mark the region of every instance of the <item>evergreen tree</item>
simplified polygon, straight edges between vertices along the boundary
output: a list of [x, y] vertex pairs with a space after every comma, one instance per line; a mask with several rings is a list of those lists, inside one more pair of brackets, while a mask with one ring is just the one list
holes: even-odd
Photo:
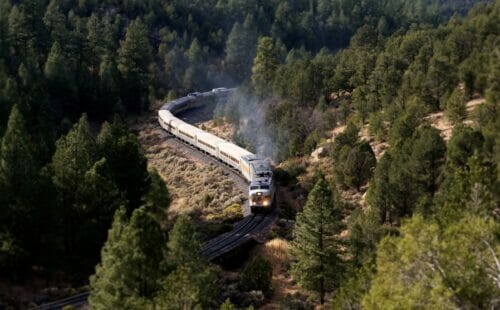
[[170, 309], [180, 309], [209, 308], [214, 306], [219, 287], [217, 271], [212, 267], [208, 263], [204, 258], [200, 256], [201, 244], [197, 232], [187, 216], [181, 215], [176, 221], [170, 233], [167, 245], [168, 251], [168, 264], [175, 266], [175, 270], [166, 278], [163, 284], [164, 289], [158, 294], [157, 303], [160, 307]]
[[[2, 233], [6, 239], [3, 240], [6, 252], [2, 255], [7, 255], [7, 261], [14, 262], [18, 260], [26, 250], [31, 250], [28, 246], [33, 243], [37, 243], [36, 226], [38, 211], [35, 207], [32, 197], [37, 181], [37, 167], [35, 159], [33, 157], [33, 146], [31, 142], [25, 126], [24, 120], [16, 104], [11, 111], [5, 134], [1, 141], [0, 150], [0, 225], [3, 229]], [[10, 274], [14, 274], [15, 270], [5, 270]], [[10, 263], [5, 267], [9, 267]]]
[[392, 161], [390, 154], [386, 152], [379, 161], [375, 170], [373, 180], [370, 185], [367, 195], [367, 201], [374, 209], [378, 211], [381, 222], [385, 222], [392, 223], [396, 215], [395, 205], [393, 203], [393, 197], [392, 189], [389, 178], [389, 172]]
[[61, 47], [60, 43], [57, 41], [53, 44], [44, 67], [44, 74], [48, 82], [50, 97], [57, 102], [60, 109], [62, 109], [62, 115], [70, 116], [77, 115], [78, 111], [76, 100], [76, 91], [72, 71]]
[[60, 10], [59, 4], [60, 0], [51, 0], [48, 6], [44, 16], [43, 21], [53, 41], [59, 42], [59, 44], [63, 44], [67, 42], [67, 38], [69, 34], [66, 28], [66, 18], [64, 14]]
[[249, 291], [254, 290], [261, 290], [264, 294], [267, 293], [271, 286], [271, 282], [272, 278], [273, 270], [271, 263], [267, 260], [258, 255], [244, 270], [241, 279], [241, 285], [244, 289]]
[[60, 138], [56, 144], [56, 150], [52, 158], [51, 166], [53, 171], [52, 179], [58, 193], [58, 211], [63, 219], [63, 231], [61, 235], [64, 239], [64, 245], [67, 254], [78, 256], [75, 247], [80, 232], [86, 232], [78, 223], [86, 212], [86, 206], [85, 202], [80, 194], [82, 185], [84, 184], [85, 174], [94, 164], [98, 157], [95, 140], [91, 133], [87, 117], [84, 115], [74, 126], [67, 135]]
[[445, 103], [446, 107], [446, 114], [453, 124], [457, 124], [464, 120], [467, 112], [466, 108], [464, 95], [460, 89], [456, 88], [451, 94], [448, 98]]
[[364, 264], [371, 261], [377, 245], [380, 239], [381, 233], [380, 219], [379, 214], [375, 208], [371, 208], [365, 211], [357, 209], [349, 216], [349, 227], [348, 244], [349, 250], [352, 256], [352, 262], [355, 267], [360, 267]]
[[167, 211], [171, 201], [171, 198], [165, 183], [162, 178], [154, 168], [149, 172], [150, 176], [151, 182], [148, 193], [146, 194], [145, 201], [148, 211], [160, 217], [165, 216], [166, 211]]
[[350, 149], [343, 167], [344, 179], [347, 185], [354, 187], [359, 191], [361, 186], [367, 182], [371, 177], [373, 173], [376, 163], [376, 159], [372, 149], [368, 142], [363, 142]]
[[463, 167], [467, 164], [468, 160], [474, 153], [476, 151], [480, 150], [481, 146], [483, 145], [484, 139], [483, 135], [479, 132], [467, 126], [456, 126], [453, 128], [452, 135], [447, 146], [446, 156], [447, 166], [450, 168], [458, 168]]
[[111, 55], [107, 54], [103, 56], [99, 66], [99, 72], [98, 101], [98, 105], [92, 108], [91, 112], [99, 118], [104, 119], [109, 118], [112, 114], [113, 110], [119, 102], [120, 82], [119, 72], [115, 63], [112, 59]]
[[[24, 119], [16, 105], [12, 109], [9, 118], [5, 135], [1, 141], [0, 156], [0, 185], [3, 191], [2, 200], [6, 199], [14, 204], [14, 208], [18, 207], [23, 208], [29, 207], [28, 199], [32, 192], [37, 173], [36, 166], [36, 162], [33, 156], [33, 147], [26, 129], [26, 125]], [[22, 205], [16, 206], [16, 200]]]
[[157, 303], [160, 308], [167, 309], [205, 309], [214, 307], [218, 288], [217, 284], [218, 280], [217, 274], [210, 268], [205, 268], [197, 271], [185, 265], [181, 265], [169, 274], [163, 284], [165, 288], [160, 294], [157, 299]]
[[170, 232], [169, 236], [169, 240], [167, 245], [168, 249], [169, 263], [177, 266], [184, 265], [197, 265], [202, 259], [199, 254], [201, 247], [198, 235], [194, 226], [192, 225], [190, 220], [187, 216], [181, 215], [176, 221], [174, 226]]
[[499, 267], [493, 262], [498, 261], [499, 249], [493, 245], [499, 241], [495, 235], [499, 225], [490, 218], [479, 217], [471, 214], [464, 214], [460, 221], [442, 229], [433, 221], [426, 222], [422, 216], [416, 215], [401, 228], [401, 237], [387, 237], [382, 240], [377, 250], [377, 271], [369, 291], [363, 298], [362, 307], [368, 309], [395, 308], [410, 308], [418, 304], [424, 308], [443, 309], [466, 308], [488, 308], [494, 305], [499, 292], [498, 285], [495, 281]]
[[162, 266], [166, 249], [164, 245], [163, 236], [160, 226], [144, 208], [138, 208], [132, 215], [128, 224], [126, 224], [124, 208], [117, 212], [113, 225], [108, 234], [108, 240], [103, 248], [101, 263], [97, 266], [95, 275], [91, 277], [91, 294], [89, 300], [92, 309], [127, 308], [144, 307], [151, 303], [151, 298], [159, 291], [161, 277], [165, 275], [165, 271]]
[[[97, 146], [94, 138], [91, 132], [87, 116], [84, 114], [67, 135], [62, 137], [57, 141], [56, 150], [52, 160], [52, 166], [54, 173], [53, 181], [66, 199], [73, 196], [79, 186], [82, 182], [85, 174], [92, 166], [95, 162], [97, 158]], [[70, 199], [63, 204], [70, 208], [73, 204]]]
[[202, 87], [207, 84], [206, 77], [206, 70], [202, 62], [206, 56], [202, 47], [200, 44], [199, 40], [195, 38], [191, 43], [189, 49], [187, 49], [185, 57], [188, 61], [189, 65], [184, 75], [183, 83], [184, 89], [191, 90], [198, 89]]
[[1, 0], [0, 3], [0, 59], [6, 59], [9, 54], [9, 49], [8, 38], [9, 36], [8, 29], [9, 13], [10, 15], [11, 5], [10, 0]]
[[118, 68], [123, 78], [123, 83], [121, 91], [122, 97], [122, 101], [129, 110], [135, 112], [141, 111], [148, 107], [148, 87], [150, 79], [149, 67], [152, 59], [151, 53], [151, 49], [148, 38], [148, 31], [145, 25], [140, 19], [136, 19], [129, 24], [126, 31], [125, 40], [121, 41], [120, 48], [118, 52]]
[[234, 24], [226, 42], [224, 66], [225, 66], [226, 70], [238, 83], [249, 77], [251, 72], [252, 62], [255, 56], [255, 48], [257, 41], [255, 34], [253, 32], [252, 18], [248, 16], [244, 26], [237, 22]]
[[124, 126], [121, 120], [116, 116], [111, 124], [104, 123], [97, 138], [97, 142], [100, 155], [107, 158], [113, 180], [118, 186], [121, 191], [125, 192], [128, 202], [127, 209], [129, 215], [133, 210], [139, 207], [142, 203], [143, 196], [147, 193], [150, 183], [150, 178], [147, 169], [147, 160], [142, 151], [136, 136], [128, 131]]
[[294, 237], [291, 247], [292, 264], [291, 265], [291, 273], [294, 278], [303, 288], [317, 292], [319, 294], [321, 304], [323, 304], [325, 294], [333, 288], [338, 287], [340, 279], [342, 276], [343, 264], [340, 255], [340, 243], [338, 235], [342, 227], [342, 219], [341, 210], [331, 190], [325, 181], [322, 177], [316, 184], [310, 193], [303, 212], [298, 213], [293, 233]]
[[254, 93], [260, 98], [268, 97], [271, 93], [271, 84], [274, 79], [275, 73], [280, 63], [279, 52], [277, 45], [271, 37], [261, 37], [258, 42], [255, 59], [254, 60], [252, 70], [252, 82]]

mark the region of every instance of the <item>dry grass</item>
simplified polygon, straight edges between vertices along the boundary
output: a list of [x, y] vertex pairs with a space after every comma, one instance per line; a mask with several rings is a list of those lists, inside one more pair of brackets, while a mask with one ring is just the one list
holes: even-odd
[[220, 121], [208, 120], [210, 121], [202, 122], [198, 127], [219, 137], [229, 141], [232, 139], [234, 128], [229, 122], [226, 122], [222, 120]]
[[[447, 117], [444, 112], [437, 112], [429, 115], [425, 118], [430, 124], [432, 126], [440, 131], [441, 135], [445, 141], [448, 141], [452, 135], [453, 125]], [[473, 123], [472, 119], [472, 115], [476, 107], [485, 102], [485, 98], [477, 98], [470, 101], [466, 103], [467, 117], [463, 122], [469, 125]]]
[[272, 265], [274, 274], [279, 274], [277, 273], [285, 271], [288, 269], [289, 261], [288, 250], [289, 252], [289, 243], [287, 240], [276, 238], [265, 243], [263, 246], [261, 255], [266, 259], [270, 261]]
[[300, 290], [294, 282], [288, 272], [290, 262], [288, 254], [289, 248], [290, 247], [289, 242], [283, 239], [275, 238], [258, 247], [257, 253], [271, 262], [273, 269], [273, 275], [272, 282], [273, 294], [271, 298], [261, 309], [281, 309], [281, 302], [287, 294], [294, 294]]
[[[189, 214], [196, 219], [206, 221], [220, 221], [226, 207], [236, 204], [241, 204], [244, 198], [244, 194], [238, 188], [230, 177], [226, 176], [223, 170], [217, 166], [192, 158], [171, 146], [163, 136], [163, 130], [156, 125], [156, 118], [153, 111], [150, 115], [140, 118], [135, 121], [138, 132], [139, 140], [143, 147], [148, 161], [148, 166], [156, 168], [166, 183], [173, 200], [168, 212], [169, 217], [174, 217], [179, 214]], [[241, 216], [237, 212], [225, 213], [237, 217]]]

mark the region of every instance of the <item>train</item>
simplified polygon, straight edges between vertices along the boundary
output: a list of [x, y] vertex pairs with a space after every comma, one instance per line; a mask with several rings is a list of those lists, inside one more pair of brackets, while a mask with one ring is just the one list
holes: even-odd
[[268, 212], [274, 207], [275, 195], [275, 187], [273, 181], [273, 173], [271, 163], [263, 157], [256, 155], [241, 147], [226, 140], [204, 131], [197, 127], [183, 121], [175, 116], [178, 114], [193, 108], [201, 107], [209, 98], [222, 99], [226, 99], [236, 89], [232, 88], [219, 87], [206, 92], [193, 92], [184, 97], [164, 103], [158, 112], [158, 120], [160, 125], [164, 130], [186, 143], [215, 158], [239, 172], [249, 182], [248, 193], [248, 199], [250, 208], [252, 213], [257, 213]]

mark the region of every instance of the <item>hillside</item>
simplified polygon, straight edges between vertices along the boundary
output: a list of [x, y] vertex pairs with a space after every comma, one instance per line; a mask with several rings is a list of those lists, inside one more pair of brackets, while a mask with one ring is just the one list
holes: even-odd
[[[86, 0], [0, 0], [0, 288], [0, 308], [26, 309], [83, 290], [89, 290], [80, 302], [97, 309], [235, 309], [253, 307], [296, 309], [328, 308], [341, 309], [421, 308], [430, 309], [495, 309], [499, 307], [500, 131], [500, 1], [403, 0], [202, 0], [94, 1]], [[183, 116], [206, 130], [225, 137], [249, 151], [271, 159], [274, 165], [275, 213], [279, 218], [267, 235], [258, 237], [260, 245], [248, 244], [231, 252], [224, 242], [228, 255], [211, 262], [201, 255], [202, 242], [227, 230], [242, 216], [241, 204], [253, 198], [236, 170], [222, 167], [169, 137], [157, 126], [156, 104], [215, 87], [238, 88], [224, 105], [213, 102], [209, 110]], [[257, 224], [265, 216], [255, 215], [241, 230]], [[237, 231], [227, 238], [240, 238]]]

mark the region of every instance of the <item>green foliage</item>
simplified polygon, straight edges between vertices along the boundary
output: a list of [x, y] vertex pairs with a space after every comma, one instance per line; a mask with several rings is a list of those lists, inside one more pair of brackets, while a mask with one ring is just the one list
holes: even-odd
[[447, 165], [449, 166], [458, 168], [466, 165], [468, 160], [474, 153], [476, 151], [480, 150], [483, 143], [484, 139], [483, 135], [479, 132], [467, 126], [455, 126], [453, 130], [452, 135], [449, 141], [448, 140], [446, 155]]
[[362, 142], [350, 149], [344, 162], [340, 163], [343, 167], [344, 180], [347, 185], [355, 188], [360, 192], [360, 186], [364, 184], [370, 179], [373, 174], [374, 169], [376, 164], [376, 159], [372, 149], [368, 142]]
[[268, 96], [271, 94], [271, 84], [273, 80], [280, 61], [279, 52], [276, 42], [270, 37], [261, 37], [258, 41], [255, 58], [252, 69], [252, 83], [254, 92], [260, 99]]
[[442, 172], [446, 147], [437, 130], [428, 126], [418, 127], [411, 138], [405, 141], [399, 149], [392, 148], [393, 152], [383, 156], [376, 168], [373, 181], [368, 194], [368, 202], [380, 212], [382, 221], [398, 221], [402, 217], [410, 215], [417, 209], [427, 213], [434, 195], [439, 187], [439, 178]]
[[364, 295], [368, 293], [370, 289], [372, 279], [375, 273], [374, 266], [372, 263], [366, 263], [358, 269], [355, 272], [346, 282], [342, 283], [341, 287], [337, 291], [333, 299], [332, 304], [332, 309], [353, 310], [362, 308], [362, 302]]
[[428, 308], [450, 309], [458, 307], [477, 308], [483, 308], [492, 306], [495, 298], [498, 294], [498, 288], [494, 282], [492, 276], [494, 260], [499, 254], [497, 234], [499, 225], [492, 220], [467, 214], [462, 220], [445, 228], [441, 228], [434, 222], [426, 223], [422, 216], [415, 216], [401, 228], [401, 237], [387, 237], [383, 239], [377, 252], [377, 272], [374, 278], [369, 292], [363, 299], [363, 308], [371, 309], [409, 307], [418, 304]]
[[259, 290], [266, 294], [271, 287], [271, 283], [273, 271], [271, 263], [262, 257], [258, 256], [245, 268], [242, 274], [240, 282], [243, 289], [249, 291], [255, 290]]
[[148, 211], [160, 217], [167, 211], [171, 201], [170, 195], [164, 181], [155, 169], [152, 169], [149, 174], [150, 174], [151, 184], [148, 192], [145, 197], [145, 200]]
[[96, 274], [90, 278], [91, 290], [89, 301], [92, 308], [97, 309], [122, 308], [133, 308], [146, 305], [160, 288], [160, 279], [165, 273], [162, 267], [166, 249], [164, 245], [162, 232], [160, 226], [144, 208], [138, 208], [132, 215], [129, 222], [127, 222], [124, 209], [120, 209], [116, 212], [113, 224], [108, 234], [108, 240], [102, 249], [102, 261], [96, 268]]
[[219, 309], [222, 310], [234, 310], [235, 308], [235, 307], [231, 302], [229, 298], [228, 298], [224, 301], [223, 305], [222, 303]]
[[447, 99], [445, 102], [446, 109], [446, 113], [449, 119], [455, 124], [459, 123], [465, 119], [467, 113], [465, 103], [465, 99], [460, 89], [455, 89]]
[[129, 24], [125, 37], [125, 40], [121, 42], [120, 48], [118, 52], [118, 69], [122, 75], [124, 80], [122, 99], [126, 107], [132, 111], [138, 112], [148, 107], [148, 100], [147, 95], [148, 89], [148, 85], [150, 78], [149, 67], [151, 60], [151, 49], [148, 38], [148, 30], [146, 26], [140, 19], [136, 19]]
[[198, 253], [201, 249], [201, 244], [198, 238], [198, 234], [195, 228], [191, 223], [189, 218], [182, 214], [176, 221], [174, 226], [170, 232], [169, 239], [167, 246], [169, 250], [169, 262], [175, 265], [191, 265], [199, 263], [200, 258]]
[[437, 206], [437, 213], [441, 214], [440, 219], [446, 222], [453, 221], [462, 216], [460, 211], [467, 210], [476, 214], [487, 216], [492, 215], [499, 201], [497, 170], [496, 166], [482, 156], [476, 153], [468, 159], [467, 164], [454, 170], [454, 173], [450, 175], [448, 181], [442, 185], [442, 192], [438, 202], [442, 204]]
[[379, 113], [373, 113], [371, 114], [370, 114], [368, 123], [369, 125], [368, 129], [370, 134], [374, 136], [378, 141], [382, 141], [386, 135], [386, 131], [383, 119]]
[[228, 74], [240, 82], [250, 77], [253, 60], [255, 56], [257, 41], [257, 35], [253, 19], [251, 16], [248, 15], [243, 25], [237, 22], [234, 24], [232, 29], [228, 36], [226, 43], [224, 65]]
[[163, 282], [163, 288], [158, 294], [156, 301], [160, 308], [173, 309], [184, 309], [207, 308], [213, 307], [216, 302], [216, 298], [219, 292], [219, 282], [218, 273], [216, 269], [209, 265], [205, 258], [200, 256], [201, 244], [194, 226], [190, 222], [188, 217], [181, 215], [176, 221], [169, 235], [167, 261], [169, 265], [176, 268], [169, 274]]
[[290, 253], [292, 258], [291, 269], [291, 274], [301, 287], [319, 293], [321, 303], [324, 303], [324, 297], [326, 293], [337, 287], [342, 276], [343, 264], [340, 254], [340, 241], [338, 235], [342, 228], [342, 217], [340, 204], [322, 177], [316, 184], [310, 193], [306, 204], [303, 211], [297, 214], [296, 222], [293, 233], [293, 240], [291, 246]]
[[348, 226], [348, 247], [349, 251], [352, 256], [352, 264], [357, 268], [372, 260], [374, 252], [382, 234], [382, 229], [380, 223], [380, 214], [371, 207], [369, 210], [365, 211], [357, 208], [350, 216]]
[[108, 159], [111, 175], [114, 181], [122, 191], [126, 193], [126, 197], [128, 201], [127, 210], [129, 214], [136, 208], [141, 205], [143, 196], [148, 193], [148, 189], [151, 183], [150, 176], [147, 170], [147, 160], [139, 144], [137, 137], [125, 128], [121, 120], [116, 115], [112, 123], [104, 123], [97, 138], [97, 145], [100, 154]]
[[218, 280], [217, 274], [210, 268], [206, 268], [199, 271], [186, 266], [180, 266], [169, 274], [164, 283], [165, 288], [160, 294], [157, 299], [157, 305], [164, 309], [206, 309], [214, 306], [216, 296], [218, 288], [217, 284]]
[[29, 198], [34, 188], [37, 171], [35, 158], [33, 158], [33, 148], [30, 137], [28, 134], [25, 122], [23, 117], [17, 106], [13, 106], [9, 118], [5, 135], [1, 141], [0, 154], [0, 190], [2, 193], [0, 200], [2, 204], [9, 205], [10, 212], [6, 210], [3, 213], [19, 212], [20, 217], [15, 219], [11, 218], [15, 223], [10, 223], [16, 225], [21, 225], [22, 217], [26, 216], [29, 211], [25, 209], [30, 207], [30, 203]]

